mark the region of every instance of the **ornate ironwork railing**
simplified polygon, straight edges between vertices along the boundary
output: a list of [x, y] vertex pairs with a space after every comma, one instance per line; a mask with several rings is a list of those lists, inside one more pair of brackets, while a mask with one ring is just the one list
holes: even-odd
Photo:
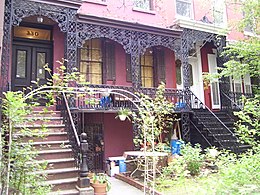
[[221, 100], [222, 98], [221, 109], [223, 110], [227, 110], [228, 112], [232, 112], [236, 110], [241, 110], [241, 105], [237, 104], [237, 102], [224, 92], [221, 89], [220, 93], [221, 91]]
[[243, 107], [242, 96], [245, 96], [247, 98], [251, 98], [255, 96], [251, 93], [247, 93], [233, 92], [228, 92], [230, 93], [226, 94], [232, 101], [233, 102], [241, 108]]
[[[226, 136], [227, 133], [231, 135], [235, 140], [236, 138], [236, 137], [234, 133], [215, 115], [201, 100], [199, 100], [197, 96], [191, 91], [189, 91], [191, 99], [191, 104], [192, 109], [203, 109], [207, 111], [209, 116], [207, 117], [211, 117], [211, 122], [214, 122], [215, 122], [214, 128], [214, 132], [211, 131], [212, 125], [211, 123], [209, 125], [207, 122], [208, 118], [204, 121], [203, 121], [195, 114], [194, 116], [202, 125], [212, 136], [214, 139], [219, 145], [219, 146], [224, 148], [223, 144], [222, 144], [221, 140], [226, 140], [227, 137]], [[217, 137], [214, 135], [218, 135]], [[215, 121], [212, 121], [213, 120]], [[223, 133], [224, 132], [226, 133]]]
[[[124, 92], [120, 91], [120, 94], [109, 94], [109, 90], [123, 90], [128, 91], [134, 94], [141, 93], [147, 95], [151, 97], [155, 97], [156, 92], [157, 88], [139, 88], [137, 92], [133, 87], [129, 86], [124, 86], [102, 85], [86, 85], [89, 89], [87, 93], [73, 96], [70, 101], [71, 108], [75, 107], [74, 108], [78, 109], [97, 110], [117, 110], [123, 108], [136, 109], [134, 105], [131, 101], [133, 97], [129, 96], [129, 94]], [[164, 94], [167, 100], [174, 103], [176, 106], [176, 111], [183, 110], [189, 110], [188, 102], [185, 101], [184, 95], [185, 95], [183, 90], [176, 89], [172, 89], [166, 88]], [[91, 89], [97, 89], [103, 93], [91, 93]], [[84, 91], [83, 85], [78, 84], [77, 86], [80, 90], [81, 86]]]
[[61, 116], [62, 114], [64, 125], [65, 123], [65, 130], [68, 132], [70, 144], [72, 145], [72, 149], [74, 153], [74, 157], [76, 161], [77, 165], [79, 165], [80, 153], [80, 146], [79, 133], [76, 128], [73, 118], [73, 116], [70, 110], [66, 95], [64, 94], [66, 93], [62, 92], [62, 96], [57, 98], [57, 109], [61, 111]]

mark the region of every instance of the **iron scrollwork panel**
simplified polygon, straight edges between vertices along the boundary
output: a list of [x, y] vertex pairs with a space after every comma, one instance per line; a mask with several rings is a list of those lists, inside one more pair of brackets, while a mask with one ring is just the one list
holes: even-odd
[[[11, 0], [6, 0], [5, 3], [4, 18], [4, 22], [3, 31], [4, 29], [2, 50], [3, 48], [1, 59], [1, 84], [1, 90], [5, 91], [8, 89], [9, 75], [10, 62], [11, 46], [12, 40], [11, 42], [12, 22], [12, 5], [13, 5]], [[1, 95], [3, 94], [2, 92]]]
[[182, 130], [182, 135], [183, 139], [185, 142], [189, 142], [190, 140], [190, 120], [189, 113], [187, 112], [182, 112], [181, 114]]

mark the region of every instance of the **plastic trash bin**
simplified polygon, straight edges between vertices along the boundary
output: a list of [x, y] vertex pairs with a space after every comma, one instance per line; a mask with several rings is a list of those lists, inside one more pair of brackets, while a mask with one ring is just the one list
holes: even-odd
[[127, 170], [126, 166], [125, 159], [121, 159], [123, 160], [119, 160], [119, 172], [121, 173], [125, 173]]

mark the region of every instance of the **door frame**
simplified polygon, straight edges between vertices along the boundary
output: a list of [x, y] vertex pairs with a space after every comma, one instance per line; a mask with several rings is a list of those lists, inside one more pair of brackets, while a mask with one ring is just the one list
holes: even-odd
[[[12, 48], [12, 52], [14, 52], [14, 47], [16, 46], [21, 47], [34, 48], [34, 49], [39, 48], [49, 49], [50, 51], [50, 60], [49, 67], [52, 71], [53, 69], [53, 43], [52, 41], [40, 40], [36, 40], [19, 38], [15, 38], [13, 39]], [[15, 86], [15, 80], [17, 79], [15, 75], [16, 69], [16, 65], [14, 61], [16, 59], [14, 55], [13, 54], [11, 66], [11, 89], [14, 90]], [[30, 71], [26, 70], [26, 74], [32, 74], [36, 67], [35, 68], [36, 63], [33, 67], [32, 56], [33, 54], [33, 48], [30, 53], [31, 57], [30, 62], [31, 60], [31, 64]], [[32, 77], [28, 78], [29, 79], [33, 78]], [[48, 78], [47, 76], [46, 78]]]
[[[210, 82], [210, 91], [211, 101], [211, 105], [212, 109], [219, 109], [221, 108], [220, 91], [219, 84], [219, 80], [217, 79], [215, 79]], [[212, 74], [217, 73], [217, 63], [216, 54], [207, 54], [208, 59], [208, 63], [209, 73]], [[213, 87], [213, 83], [217, 84], [216, 85], [216, 88], [218, 93], [216, 94], [214, 94]], [[214, 104], [214, 97], [218, 99], [219, 104]]]

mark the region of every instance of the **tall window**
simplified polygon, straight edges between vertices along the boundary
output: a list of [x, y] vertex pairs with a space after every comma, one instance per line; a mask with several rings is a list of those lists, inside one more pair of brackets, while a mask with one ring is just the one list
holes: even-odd
[[137, 8], [143, 9], [146, 10], [153, 10], [153, 0], [134, 0], [134, 7]]
[[[182, 85], [182, 64], [181, 60], [177, 59], [175, 62], [176, 66], [176, 81], [177, 85]], [[189, 68], [189, 74], [190, 82], [190, 86], [193, 86], [194, 83], [193, 78], [193, 68], [191, 64], [188, 64]]]
[[165, 68], [165, 58], [164, 51], [163, 49], [155, 48], [150, 48], [146, 50], [145, 54], [141, 56], [140, 60], [141, 68], [141, 76], [142, 86], [145, 87], [155, 87], [159, 85], [161, 81], [162, 82], [166, 83]]
[[224, 25], [226, 22], [226, 13], [224, 0], [214, 0], [213, 9], [213, 11], [214, 23], [220, 25]]
[[141, 74], [142, 86], [145, 87], [152, 87], [154, 86], [154, 82], [153, 75], [154, 77], [153, 60], [153, 53], [152, 49], [147, 49], [144, 55], [142, 55], [140, 60], [141, 66]]
[[244, 93], [248, 94], [249, 92], [249, 94], [252, 93], [251, 84], [251, 80], [249, 74], [247, 74], [243, 77], [244, 81]]
[[86, 41], [83, 46], [80, 50], [80, 72], [83, 76], [84, 81], [90, 82], [92, 84], [101, 84], [107, 81], [108, 80], [115, 80], [115, 47], [113, 43], [107, 40], [103, 39], [92, 39]]
[[189, 18], [192, 18], [192, 1], [190, 0], [176, 0], [176, 11], [177, 15]]

